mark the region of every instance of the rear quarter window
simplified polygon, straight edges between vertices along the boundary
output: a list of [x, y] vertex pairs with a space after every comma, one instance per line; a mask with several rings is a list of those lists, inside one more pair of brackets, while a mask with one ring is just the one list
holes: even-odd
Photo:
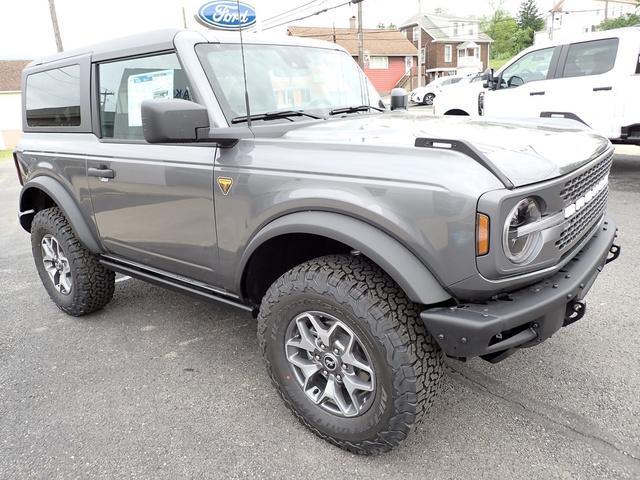
[[617, 38], [597, 40], [573, 44], [569, 46], [567, 57], [564, 68], [563, 75], [564, 78], [597, 75], [605, 73], [613, 69], [616, 59], [619, 41]]
[[31, 127], [64, 127], [81, 125], [80, 92], [80, 65], [70, 65], [64, 67], [52, 69], [28, 75], [26, 81], [26, 115], [27, 125]]

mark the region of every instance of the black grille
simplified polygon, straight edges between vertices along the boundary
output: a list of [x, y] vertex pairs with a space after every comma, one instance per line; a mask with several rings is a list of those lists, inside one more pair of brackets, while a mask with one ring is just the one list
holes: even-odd
[[579, 240], [595, 222], [598, 219], [602, 216], [606, 207], [608, 192], [608, 188], [604, 188], [600, 193], [581, 209], [570, 218], [567, 226], [556, 243], [557, 249], [562, 250], [574, 243], [574, 241]]
[[560, 195], [567, 204], [571, 204], [591, 189], [602, 178], [609, 173], [613, 158], [613, 151], [598, 163], [580, 175], [566, 182]]

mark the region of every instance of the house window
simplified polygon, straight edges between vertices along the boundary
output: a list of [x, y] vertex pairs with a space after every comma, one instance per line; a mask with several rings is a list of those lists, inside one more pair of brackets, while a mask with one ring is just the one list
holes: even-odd
[[480, 48], [476, 48], [474, 51], [474, 54], [476, 59], [480, 59]]
[[388, 61], [388, 57], [384, 56], [371, 56], [369, 60], [369, 69], [387, 69], [389, 68]]
[[452, 61], [452, 45], [448, 44], [447, 43], [444, 47], [444, 62], [447, 63], [451, 63]]
[[426, 47], [423, 47], [421, 50], [421, 62], [422, 64], [426, 64], [427, 56]]
[[413, 41], [416, 42], [418, 41], [419, 37], [420, 30], [419, 26], [414, 26], [413, 29]]
[[457, 36], [458, 34], [458, 24], [456, 21], [453, 25], [453, 36]]

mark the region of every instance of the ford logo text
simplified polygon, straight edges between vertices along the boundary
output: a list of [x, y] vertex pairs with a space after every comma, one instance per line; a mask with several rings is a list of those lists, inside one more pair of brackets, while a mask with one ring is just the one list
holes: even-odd
[[227, 30], [236, 30], [249, 27], [256, 23], [256, 13], [254, 8], [246, 3], [229, 0], [219, 0], [209, 2], [201, 6], [197, 14], [198, 19], [206, 25], [220, 29]]

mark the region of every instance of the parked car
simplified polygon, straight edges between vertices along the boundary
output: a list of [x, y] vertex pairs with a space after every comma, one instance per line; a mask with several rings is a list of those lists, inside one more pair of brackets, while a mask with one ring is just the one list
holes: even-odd
[[272, 383], [295, 416], [320, 437], [355, 453], [383, 453], [402, 442], [435, 399], [444, 373], [444, 356], [501, 361], [520, 348], [534, 346], [585, 315], [585, 296], [605, 264], [618, 256], [615, 222], [606, 214], [607, 182], [613, 151], [609, 140], [591, 132], [526, 122], [472, 121], [378, 109], [379, 98], [349, 53], [336, 44], [295, 37], [274, 38], [246, 35], [243, 51], [235, 34], [166, 30], [122, 39], [30, 62], [22, 76], [24, 134], [13, 156], [21, 184], [18, 221], [30, 235], [35, 266], [47, 293], [62, 311], [78, 317], [105, 307], [114, 295], [115, 271], [242, 310], [257, 317], [258, 340]]
[[409, 98], [410, 102], [426, 105], [432, 105], [435, 97], [440, 94], [442, 90], [446, 87], [454, 85], [466, 78], [465, 76], [445, 76], [433, 80], [426, 85], [415, 89], [410, 93]]
[[531, 117], [564, 118], [578, 121], [615, 142], [640, 144], [640, 26], [585, 34], [568, 41], [558, 41], [543, 45], [536, 45], [524, 51], [493, 75], [488, 89], [483, 88], [480, 84], [468, 85], [463, 88], [449, 90], [440, 95], [434, 105], [434, 112], [439, 115], [461, 115], [521, 118]]

